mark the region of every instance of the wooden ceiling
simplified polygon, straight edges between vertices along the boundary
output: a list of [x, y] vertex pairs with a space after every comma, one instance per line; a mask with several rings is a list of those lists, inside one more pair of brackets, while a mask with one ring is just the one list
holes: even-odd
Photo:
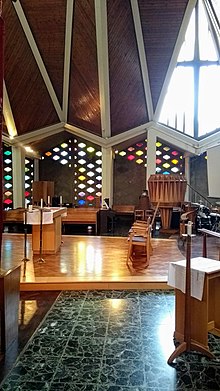
[[134, 129], [145, 128], [149, 122], [154, 120], [154, 115], [188, 5], [188, 0], [159, 0], [155, 1], [137, 0], [47, 0], [41, 1], [19, 0], [15, 1], [3, 0], [3, 15], [5, 26], [5, 41], [4, 74], [5, 83], [4, 114], [5, 123], [4, 132], [14, 136], [13, 141], [33, 146], [40, 151], [54, 145], [64, 132], [70, 132], [91, 140], [101, 145], [106, 140], [126, 140], [126, 133]]

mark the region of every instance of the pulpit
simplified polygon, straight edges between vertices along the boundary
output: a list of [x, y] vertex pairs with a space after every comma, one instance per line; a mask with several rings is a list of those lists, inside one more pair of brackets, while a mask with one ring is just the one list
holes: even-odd
[[27, 224], [32, 224], [32, 248], [33, 254], [40, 254], [40, 230], [42, 227], [42, 254], [55, 254], [59, 249], [61, 245], [62, 233], [62, 216], [66, 214], [66, 208], [44, 208], [42, 215], [42, 226], [40, 221], [41, 217], [40, 209], [35, 209], [31, 212], [27, 212]]
[[159, 201], [159, 206], [161, 217], [162, 228], [166, 230], [170, 229], [172, 213], [174, 207], [179, 207], [184, 200], [186, 190], [187, 182], [184, 176], [176, 174], [172, 175], [158, 174], [154, 174], [149, 177], [148, 184], [148, 189], [150, 201], [153, 207], [155, 208]]

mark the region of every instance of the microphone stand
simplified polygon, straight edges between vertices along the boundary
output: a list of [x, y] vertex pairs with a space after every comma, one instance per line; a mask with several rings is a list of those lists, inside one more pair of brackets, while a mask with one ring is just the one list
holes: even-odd
[[27, 210], [25, 207], [24, 216], [24, 259], [23, 257], [22, 262], [24, 262], [23, 273], [23, 277], [27, 276], [26, 275], [26, 265], [27, 263], [30, 259], [27, 258]]
[[40, 258], [38, 260], [39, 263], [44, 263], [45, 261], [42, 256], [42, 252], [43, 236], [43, 207], [40, 207]]

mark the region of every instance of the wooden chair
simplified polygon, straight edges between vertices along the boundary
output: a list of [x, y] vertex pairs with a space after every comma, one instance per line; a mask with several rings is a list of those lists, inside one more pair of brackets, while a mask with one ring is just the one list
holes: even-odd
[[143, 210], [136, 209], [135, 211], [135, 215], [134, 216], [136, 222], [136, 220], [140, 221], [144, 220], [145, 216], [145, 211]]
[[128, 241], [129, 243], [128, 247], [127, 260], [127, 266], [130, 260], [133, 265], [136, 264], [143, 265], [144, 268], [148, 267], [151, 253], [151, 230], [150, 217], [147, 222], [140, 222], [142, 223], [137, 222], [133, 224], [129, 233]]

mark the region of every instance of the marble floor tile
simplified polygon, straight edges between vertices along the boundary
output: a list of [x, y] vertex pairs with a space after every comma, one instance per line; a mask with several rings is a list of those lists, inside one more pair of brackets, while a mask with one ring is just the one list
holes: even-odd
[[0, 386], [0, 390], [33, 391], [31, 390], [64, 391], [148, 391], [220, 390], [220, 338], [209, 333], [209, 348], [216, 355], [212, 361], [200, 354], [191, 352], [183, 354], [176, 359], [172, 365], [167, 365], [167, 360], [175, 348], [173, 340], [174, 322], [174, 291], [152, 291], [65, 291], [60, 293], [52, 307], [19, 356], [12, 369]]

